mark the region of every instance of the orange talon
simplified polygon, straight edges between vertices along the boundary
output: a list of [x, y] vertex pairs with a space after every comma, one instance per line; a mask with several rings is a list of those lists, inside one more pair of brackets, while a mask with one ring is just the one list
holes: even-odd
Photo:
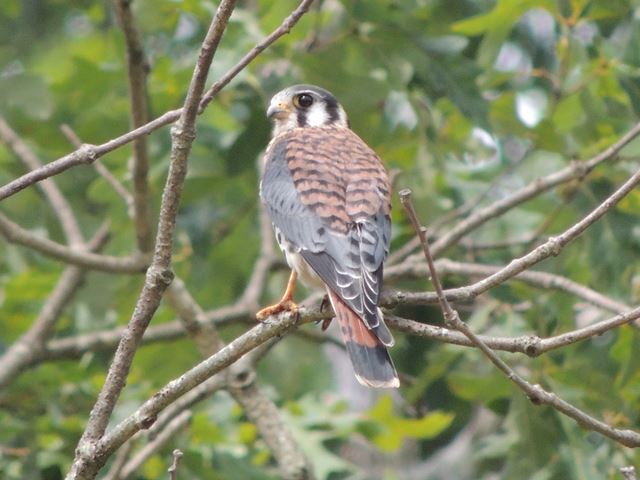
[[264, 308], [257, 312], [256, 317], [259, 321], [264, 321], [267, 317], [288, 311], [298, 314], [298, 305], [293, 301], [293, 297], [296, 287], [297, 273], [292, 270], [285, 292], [281, 300], [276, 304]]
[[297, 313], [298, 309], [298, 305], [291, 301], [280, 301], [279, 303], [266, 307], [262, 309], [256, 313], [256, 318], [260, 321], [264, 321], [267, 317], [281, 313], [287, 311]]

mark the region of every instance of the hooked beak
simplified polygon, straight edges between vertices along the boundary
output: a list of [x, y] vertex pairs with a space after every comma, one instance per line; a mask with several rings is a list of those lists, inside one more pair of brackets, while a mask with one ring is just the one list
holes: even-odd
[[289, 115], [290, 111], [290, 107], [283, 102], [277, 102], [272, 104], [268, 107], [266, 115], [269, 120], [277, 119], [280, 120], [285, 119]]

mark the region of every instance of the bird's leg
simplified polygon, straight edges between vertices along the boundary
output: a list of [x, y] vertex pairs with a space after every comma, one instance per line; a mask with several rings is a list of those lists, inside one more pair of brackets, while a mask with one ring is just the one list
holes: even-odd
[[284, 295], [278, 303], [264, 308], [257, 312], [256, 318], [261, 321], [272, 315], [287, 311], [298, 313], [298, 305], [293, 302], [293, 296], [295, 291], [297, 278], [297, 274], [295, 270], [292, 270], [287, 285]]

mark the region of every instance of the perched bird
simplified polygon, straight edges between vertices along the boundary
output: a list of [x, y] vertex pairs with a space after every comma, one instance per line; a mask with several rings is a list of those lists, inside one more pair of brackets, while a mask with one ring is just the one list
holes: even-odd
[[260, 187], [260, 196], [272, 220], [277, 240], [292, 271], [285, 294], [279, 303], [258, 312], [257, 317], [261, 319], [278, 312], [297, 309], [292, 299], [298, 277], [308, 286], [326, 289], [341, 330], [358, 382], [373, 387], [399, 387], [399, 379], [386, 347], [392, 346], [394, 341], [378, 305], [383, 277], [383, 262], [388, 253], [391, 233], [390, 210], [390, 179], [380, 159], [350, 128], [345, 111], [330, 92], [313, 85], [296, 85], [280, 91], [272, 99], [266, 116], [274, 122], [273, 136], [264, 156], [264, 166]]

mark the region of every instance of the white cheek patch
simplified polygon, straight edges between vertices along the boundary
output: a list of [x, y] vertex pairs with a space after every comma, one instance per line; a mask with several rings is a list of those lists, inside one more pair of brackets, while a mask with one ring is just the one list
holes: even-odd
[[309, 109], [306, 116], [306, 122], [308, 126], [316, 127], [325, 125], [329, 123], [329, 117], [325, 107], [321, 102], [315, 102]]
[[288, 130], [298, 127], [297, 120], [295, 114], [289, 114], [286, 119], [278, 120], [274, 123], [273, 135], [274, 137]]

